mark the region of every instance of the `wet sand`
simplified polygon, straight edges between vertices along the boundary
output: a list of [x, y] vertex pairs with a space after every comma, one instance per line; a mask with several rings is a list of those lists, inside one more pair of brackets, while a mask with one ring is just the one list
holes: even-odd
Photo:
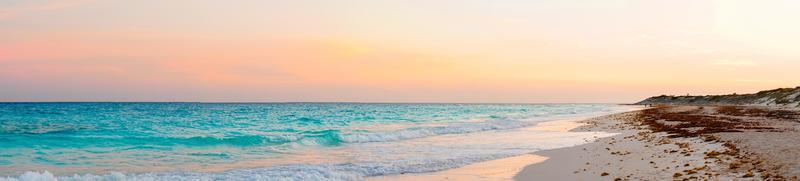
[[[535, 154], [526, 154], [518, 156], [471, 164], [463, 167], [430, 173], [410, 174], [393, 175], [367, 178], [367, 180], [379, 181], [386, 180], [390, 180], [394, 181], [401, 180], [407, 180], [411, 181], [422, 180], [434, 181], [439, 180], [510, 180], [527, 166], [532, 164], [541, 163], [549, 158]], [[577, 119], [559, 120], [540, 123], [533, 127], [525, 128], [526, 130], [533, 131], [566, 132], [587, 124], [579, 122], [588, 118], [575, 118]]]
[[439, 172], [418, 174], [407, 174], [368, 178], [368, 180], [379, 181], [387, 180], [388, 181], [410, 181], [425, 180], [429, 181], [442, 180], [491, 180], [495, 181], [510, 180], [526, 166], [531, 164], [540, 163], [548, 159], [547, 157], [540, 156], [538, 155], [529, 154], [519, 156], [477, 163], [454, 169], [447, 170]]

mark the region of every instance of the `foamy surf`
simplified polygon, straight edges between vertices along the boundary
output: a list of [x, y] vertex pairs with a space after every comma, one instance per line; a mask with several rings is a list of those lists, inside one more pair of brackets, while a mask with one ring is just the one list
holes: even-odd
[[[430, 116], [430, 120], [405, 123], [386, 121], [379, 123], [361, 122], [355, 127], [342, 126], [343, 121], [329, 122], [322, 118], [313, 120], [303, 119], [291, 129], [282, 128], [282, 134], [243, 132], [241, 128], [236, 135], [217, 134], [211, 137], [191, 136], [185, 139], [123, 147], [120, 151], [99, 151], [78, 146], [62, 148], [58, 151], [68, 150], [70, 155], [55, 156], [45, 150], [29, 157], [18, 157], [10, 164], [0, 166], [5, 172], [3, 180], [234, 180], [362, 180], [369, 177], [410, 173], [431, 172], [455, 168], [479, 162], [520, 155], [536, 151], [577, 145], [610, 134], [604, 133], [569, 133], [523, 129], [542, 121], [608, 113], [621, 110], [609, 105], [558, 105], [552, 106], [500, 105], [468, 107], [448, 105], [435, 111], [417, 112], [418, 107], [410, 106], [406, 117], [417, 117], [421, 114], [439, 114], [439, 116]], [[105, 156], [116, 155], [113, 159], [125, 162], [130, 161], [128, 165], [87, 165], [81, 165], [80, 169], [72, 169], [71, 158], [57, 159], [74, 154], [92, 160], [101, 159]], [[49, 162], [25, 162], [26, 158], [40, 158], [39, 154]], [[392, 124], [406, 124], [395, 128], [385, 129], [380, 126], [388, 122]], [[370, 108], [374, 110], [397, 109], [397, 104], [386, 107]], [[31, 134], [35, 136], [52, 136], [57, 134], [49, 133]], [[315, 130], [299, 131], [300, 128], [323, 128]], [[381, 129], [363, 129], [364, 124]], [[12, 149], [4, 148], [0, 150], [11, 153]], [[150, 156], [159, 156], [158, 160], [151, 160]], [[442, 110], [450, 111], [442, 117]], [[297, 116], [295, 111], [288, 115]], [[352, 106], [343, 106], [351, 110]], [[342, 111], [350, 114], [354, 111]], [[123, 145], [128, 142], [116, 143]]]
[[[440, 158], [417, 157], [391, 161], [377, 162], [363, 162], [336, 164], [314, 165], [299, 164], [295, 165], [285, 165], [262, 168], [238, 169], [217, 173], [181, 172], [143, 173], [125, 174], [118, 172], [96, 175], [92, 174], [56, 176], [47, 171], [41, 172], [27, 172], [18, 177], [8, 177], [0, 180], [19, 181], [59, 180], [66, 181], [125, 180], [152, 180], [156, 181], [179, 180], [299, 180], [363, 180], [368, 177], [400, 174], [434, 172], [463, 166], [475, 163], [520, 155], [544, 149], [551, 149], [576, 145], [588, 140], [592, 140], [596, 136], [604, 137], [612, 134], [588, 134], [583, 136], [573, 137], [571, 141], [538, 148], [524, 148], [518, 146], [504, 150], [494, 149], [490, 151], [484, 151], [468, 150], [464, 153], [446, 154], [456, 150], [448, 149], [429, 152], [425, 154], [433, 154]], [[419, 148], [413, 152], [420, 152]], [[497, 151], [500, 153], [490, 153]]]

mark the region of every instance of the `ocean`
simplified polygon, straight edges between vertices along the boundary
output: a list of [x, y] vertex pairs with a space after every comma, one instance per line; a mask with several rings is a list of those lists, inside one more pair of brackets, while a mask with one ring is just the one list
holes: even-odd
[[432, 172], [459, 167], [473, 163], [526, 154], [536, 151], [572, 146], [613, 134], [594, 132], [561, 132], [528, 130], [540, 122], [607, 114], [624, 111], [627, 107], [610, 104], [383, 104], [361, 103], [0, 103], [0, 180], [26, 180], [47, 179], [70, 180], [363, 180], [370, 177], [396, 174]]

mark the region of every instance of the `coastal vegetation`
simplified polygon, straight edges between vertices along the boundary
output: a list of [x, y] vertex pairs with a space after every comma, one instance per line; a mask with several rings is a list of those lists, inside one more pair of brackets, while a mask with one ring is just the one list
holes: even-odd
[[796, 87], [794, 88], [782, 88], [762, 91], [751, 94], [740, 94], [716, 95], [694, 96], [688, 95], [684, 96], [664, 95], [652, 97], [649, 98], [637, 103], [639, 105], [656, 105], [660, 104], [679, 105], [724, 105], [757, 106], [770, 106], [793, 107], [800, 107], [800, 87]]

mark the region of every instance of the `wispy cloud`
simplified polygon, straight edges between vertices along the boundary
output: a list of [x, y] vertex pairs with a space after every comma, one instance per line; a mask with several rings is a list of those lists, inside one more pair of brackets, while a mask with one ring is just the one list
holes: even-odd
[[753, 66], [758, 64], [757, 62], [748, 60], [733, 60], [725, 59], [721, 59], [719, 60], [715, 60], [710, 63], [710, 64], [714, 65], [723, 66]]
[[94, 0], [47, 0], [43, 1], [37, 1], [19, 4], [15, 5], [11, 5], [4, 7], [0, 7], [0, 20], [10, 19], [24, 14], [38, 12], [49, 11], [67, 8], [72, 7], [93, 1]]

